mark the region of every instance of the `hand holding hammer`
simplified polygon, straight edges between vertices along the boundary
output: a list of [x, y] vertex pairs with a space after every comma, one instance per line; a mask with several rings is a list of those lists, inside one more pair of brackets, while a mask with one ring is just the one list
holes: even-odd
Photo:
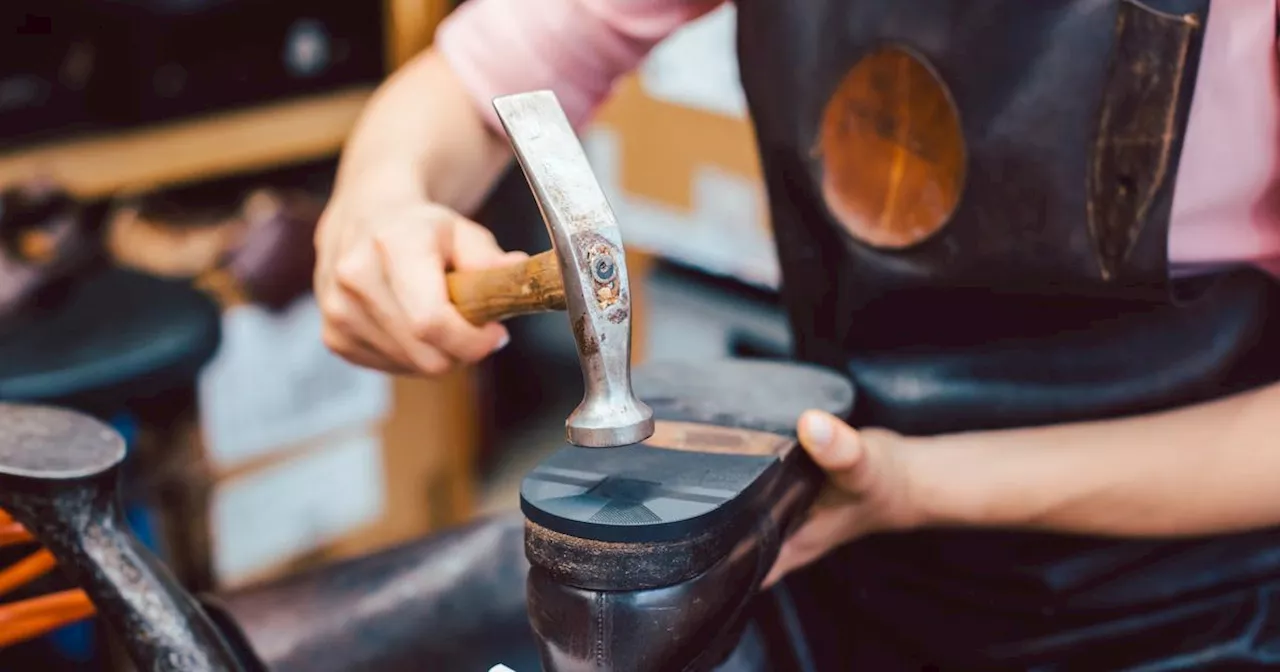
[[511, 267], [449, 273], [447, 283], [451, 300], [466, 319], [476, 326], [534, 312], [567, 310], [582, 369], [585, 389], [584, 399], [566, 421], [567, 440], [574, 445], [597, 448], [615, 447], [639, 442], [651, 437], [655, 427], [651, 409], [635, 397], [631, 384], [631, 298], [623, 246], [616, 218], [592, 171], [583, 149], [555, 95], [547, 90], [497, 98], [493, 103], [538, 204], [554, 248]]

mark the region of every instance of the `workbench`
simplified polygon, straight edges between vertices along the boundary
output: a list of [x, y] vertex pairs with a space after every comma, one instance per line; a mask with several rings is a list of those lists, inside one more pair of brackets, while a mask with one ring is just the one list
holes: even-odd
[[[138, 128], [77, 136], [0, 151], [0, 187], [39, 175], [83, 199], [105, 199], [194, 184], [332, 158], [338, 154], [375, 87], [366, 85]], [[421, 477], [390, 479], [385, 501], [389, 520], [331, 545], [322, 552], [325, 557], [347, 557], [406, 540], [409, 536], [466, 520], [477, 512], [478, 491], [476, 459], [486, 434], [481, 426], [484, 400], [478, 369], [464, 369], [438, 379], [398, 378], [393, 381], [395, 404], [413, 414], [414, 422], [404, 422], [405, 410], [396, 411], [383, 429], [386, 441], [417, 444], [421, 451], [389, 451], [384, 467], [389, 474], [429, 474], [426, 484]], [[437, 25], [456, 4], [451, 0], [385, 0], [386, 63], [393, 71], [429, 45]], [[644, 357], [644, 279], [653, 259], [645, 253], [628, 252], [633, 292], [634, 355], [637, 361]], [[198, 441], [198, 431], [187, 440]]]
[[[186, 185], [336, 157], [375, 87], [369, 85], [139, 128], [50, 141], [0, 152], [0, 186], [39, 176], [47, 178], [79, 198], [100, 199]], [[431, 483], [408, 483], [413, 479], [393, 479], [385, 504], [395, 522], [342, 541], [335, 555], [350, 555], [400, 540], [407, 532], [463, 520], [471, 515], [476, 486], [471, 463], [479, 440], [475, 371], [461, 371], [437, 380], [398, 379], [393, 382], [397, 404], [411, 405], [418, 421], [411, 428], [399, 426], [394, 418], [383, 431], [424, 447], [416, 454], [401, 453], [384, 466], [389, 474], [432, 472]], [[385, 0], [386, 61], [392, 70], [428, 46], [438, 23], [455, 4], [448, 0]], [[431, 490], [431, 506], [423, 503], [423, 486]], [[423, 436], [422, 427], [433, 428]], [[449, 450], [430, 450], [439, 445]]]

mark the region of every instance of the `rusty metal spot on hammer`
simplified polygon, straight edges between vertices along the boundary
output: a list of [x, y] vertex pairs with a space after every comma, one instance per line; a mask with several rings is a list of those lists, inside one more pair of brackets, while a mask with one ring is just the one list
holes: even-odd
[[621, 275], [618, 259], [619, 253], [609, 241], [598, 234], [590, 232], [584, 232], [574, 236], [573, 241], [585, 255], [585, 266], [582, 270], [592, 283], [591, 295], [601, 310], [607, 309], [623, 299], [621, 288]]
[[579, 350], [583, 356], [593, 355], [599, 352], [599, 344], [595, 337], [587, 333], [587, 318], [585, 315], [578, 318], [573, 325], [573, 334]]
[[606, 308], [616, 303], [618, 299], [618, 295], [614, 287], [610, 286], [598, 287], [596, 293], [596, 298], [601, 308]]

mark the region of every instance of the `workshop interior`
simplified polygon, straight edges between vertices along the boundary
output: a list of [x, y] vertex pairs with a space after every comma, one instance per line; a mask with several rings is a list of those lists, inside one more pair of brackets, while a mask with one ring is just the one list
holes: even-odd
[[[748, 371], [703, 371], [704, 394], [740, 400], [741, 407], [651, 407], [637, 400], [628, 429], [586, 418], [578, 443], [571, 417], [586, 396], [630, 390], [632, 369], [656, 358], [689, 362], [786, 357], [791, 333], [777, 300], [778, 268], [764, 211], [764, 195], [733, 56], [733, 7], [715, 11], [663, 42], [576, 139], [583, 162], [560, 167], [597, 184], [617, 219], [600, 230], [605, 247], [558, 260], [547, 255], [572, 245], [554, 238], [557, 216], [569, 227], [574, 204], [540, 204], [532, 184], [566, 179], [514, 163], [474, 218], [491, 229], [505, 249], [528, 251], [554, 277], [574, 263], [590, 264], [592, 275], [550, 280], [560, 293], [506, 321], [511, 344], [477, 365], [434, 379], [390, 375], [352, 365], [325, 348], [312, 286], [315, 252], [312, 242], [344, 141], [376, 85], [429, 44], [436, 27], [458, 4], [447, 0], [6, 0], [0, 4], [0, 670], [487, 670], [501, 664], [523, 672], [540, 668], [523, 609], [524, 575], [498, 577], [479, 589], [475, 613], [505, 609], [507, 650], [458, 636], [466, 655], [412, 648], [414, 627], [442, 631], [478, 615], [421, 607], [398, 593], [400, 585], [450, 583], [459, 562], [481, 566], [493, 549], [468, 550], [477, 520], [538, 510], [542, 545], [529, 551], [554, 566], [583, 547], [566, 541], [565, 531], [595, 526], [617, 546], [666, 543], [646, 577], [613, 566], [581, 569], [617, 591], [668, 584], [706, 568], [728, 551], [687, 548], [685, 538], [709, 506], [665, 513], [651, 540], [609, 537], [617, 527], [559, 506], [563, 480], [527, 477], [547, 465], [608, 472], [621, 452], [592, 452], [581, 464], [564, 450], [639, 442], [655, 433], [653, 417], [698, 421], [737, 413], [764, 422], [750, 430], [788, 435], [795, 420], [786, 410], [743, 391]], [[803, 369], [778, 373], [777, 385], [797, 388], [791, 401], [840, 412], [850, 401], [843, 383]], [[635, 368], [635, 388], [660, 401], [685, 394], [689, 372]], [[572, 320], [586, 313], [598, 336], [613, 335], [588, 358], [576, 342]], [[580, 305], [608, 282], [630, 306], [626, 314]], [[421, 545], [457, 543], [450, 562], [414, 564]], [[524, 562], [521, 526], [504, 528], [501, 551]], [[691, 464], [648, 465], [658, 482]], [[555, 122], [560, 112], [554, 99], [533, 111]], [[716, 590], [745, 594], [751, 589], [733, 578]], [[399, 615], [380, 624], [371, 612], [392, 608]], [[693, 468], [737, 468], [708, 459]], [[605, 378], [584, 374], [590, 358]]]
[[[1280, 4], [1272, 0], [947, 0], [0, 0], [0, 672], [941, 672], [1280, 669], [1280, 516], [1274, 483], [1280, 340]], [[471, 363], [428, 373], [430, 353], [476, 349], [487, 332], [494, 347]]]

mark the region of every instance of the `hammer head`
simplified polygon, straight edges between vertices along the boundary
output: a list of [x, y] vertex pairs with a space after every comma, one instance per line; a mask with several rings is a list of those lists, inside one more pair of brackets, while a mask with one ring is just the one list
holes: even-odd
[[538, 91], [496, 98], [494, 106], [530, 186], [547, 227], [563, 279], [567, 310], [583, 373], [585, 392], [583, 400], [566, 421], [568, 442], [582, 447], [618, 447], [649, 439], [654, 430], [652, 410], [633, 395], [631, 380], [631, 301], [624, 251], [616, 218], [590, 166], [580, 142], [553, 92]]

